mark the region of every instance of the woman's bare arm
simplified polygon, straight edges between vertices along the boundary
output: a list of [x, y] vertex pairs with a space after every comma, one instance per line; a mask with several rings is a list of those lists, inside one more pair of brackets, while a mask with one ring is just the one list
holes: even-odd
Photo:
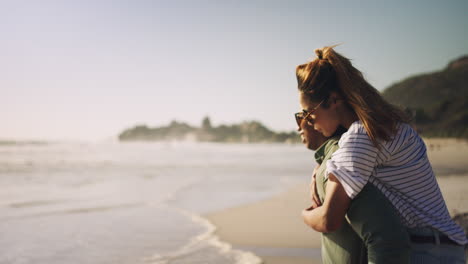
[[323, 205], [313, 209], [311, 208], [303, 210], [302, 215], [305, 223], [316, 231], [326, 233], [335, 231], [340, 228], [344, 220], [345, 215], [349, 207], [351, 200], [347, 195], [341, 184], [333, 174], [329, 174], [324, 202]]

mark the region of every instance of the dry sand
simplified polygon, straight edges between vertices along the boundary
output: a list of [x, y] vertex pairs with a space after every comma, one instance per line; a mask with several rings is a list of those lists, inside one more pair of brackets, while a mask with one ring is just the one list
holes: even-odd
[[[236, 247], [254, 252], [262, 258], [267, 264], [286, 263], [296, 264], [303, 263], [320, 263], [320, 257], [318, 253], [320, 246], [320, 233], [316, 232], [304, 224], [301, 217], [301, 212], [308, 204], [308, 184], [304, 184], [296, 187], [283, 194], [274, 197], [270, 199], [247, 205], [228, 209], [210, 214], [206, 216], [214, 225], [218, 227], [217, 233], [221, 239], [230, 243]], [[290, 251], [283, 254], [287, 256], [278, 256], [277, 251]], [[291, 252], [298, 252], [299, 254], [294, 256]], [[309, 256], [315, 252], [317, 256]], [[307, 249], [312, 249], [308, 255]]]
[[[246, 205], [228, 209], [205, 215], [213, 224], [218, 227], [217, 232], [221, 239], [230, 243], [235, 247], [251, 251], [260, 256], [266, 264], [285, 264], [320, 263], [320, 234], [307, 227], [302, 221], [301, 211], [309, 205], [308, 190], [308, 183], [305, 182], [302, 186], [297, 186], [282, 194], [266, 200]], [[468, 142], [452, 139], [425, 139], [429, 158], [437, 175], [437, 179], [450, 213], [454, 214], [468, 211]]]

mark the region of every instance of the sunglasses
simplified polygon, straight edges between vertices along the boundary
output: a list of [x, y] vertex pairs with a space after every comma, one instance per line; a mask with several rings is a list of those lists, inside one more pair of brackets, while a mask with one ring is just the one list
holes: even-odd
[[295, 113], [295, 118], [298, 126], [301, 127], [303, 121], [306, 120], [307, 120], [308, 124], [311, 125], [315, 122], [309, 117], [320, 107], [320, 105], [326, 100], [324, 99], [315, 107], [310, 111], [305, 110], [305, 109], [300, 112]]

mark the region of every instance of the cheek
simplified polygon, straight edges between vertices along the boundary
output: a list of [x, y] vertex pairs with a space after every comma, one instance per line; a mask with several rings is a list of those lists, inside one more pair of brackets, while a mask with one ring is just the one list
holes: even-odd
[[303, 136], [306, 140], [307, 139], [310, 137], [309, 128], [310, 130], [309, 126], [308, 128], [303, 129]]
[[338, 126], [338, 122], [331, 116], [327, 115], [321, 115], [323, 116], [318, 116], [315, 120], [315, 126], [314, 124], [315, 129], [321, 132], [324, 136], [329, 137], [334, 134]]

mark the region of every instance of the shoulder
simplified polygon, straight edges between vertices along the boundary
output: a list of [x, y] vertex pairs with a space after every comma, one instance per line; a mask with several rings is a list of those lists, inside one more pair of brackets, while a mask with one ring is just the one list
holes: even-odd
[[339, 149], [338, 141], [339, 143], [339, 137], [334, 137], [327, 139], [315, 152], [315, 158], [317, 162], [317, 163], [322, 164], [324, 160], [325, 161], [329, 159], [334, 152]]
[[348, 128], [347, 132], [344, 133], [341, 138], [342, 140], [353, 136], [360, 135], [366, 135], [367, 137], [367, 133], [363, 123], [359, 120], [351, 124], [352, 125]]
[[348, 131], [344, 134], [348, 133], [352, 133], [363, 134], [361, 133], [367, 134], [365, 129], [364, 125], [361, 120], [356, 120], [358, 121], [353, 122], [349, 128], [348, 127]]
[[420, 137], [414, 128], [410, 124], [406, 123], [399, 123], [397, 129], [397, 133], [396, 131], [395, 137], [402, 136], [406, 138], [414, 138], [414, 137], [418, 138]]
[[425, 148], [425, 145], [422, 139], [415, 129], [410, 124], [406, 123], [399, 123], [395, 134], [390, 141], [385, 142], [384, 146], [388, 151], [388, 152], [393, 154], [398, 153], [401, 151], [405, 151], [406, 152], [412, 148], [415, 149], [421, 150], [421, 148]]
[[333, 153], [339, 149], [339, 143], [340, 137], [333, 137], [328, 140], [326, 145], [325, 148], [325, 155], [328, 157], [330, 157]]
[[373, 145], [368, 135], [364, 126], [360, 120], [359, 120], [352, 123], [347, 132], [342, 135], [340, 140], [339, 141], [339, 145], [340, 147], [344, 147], [350, 144], [355, 145], [353, 144], [358, 144]]

